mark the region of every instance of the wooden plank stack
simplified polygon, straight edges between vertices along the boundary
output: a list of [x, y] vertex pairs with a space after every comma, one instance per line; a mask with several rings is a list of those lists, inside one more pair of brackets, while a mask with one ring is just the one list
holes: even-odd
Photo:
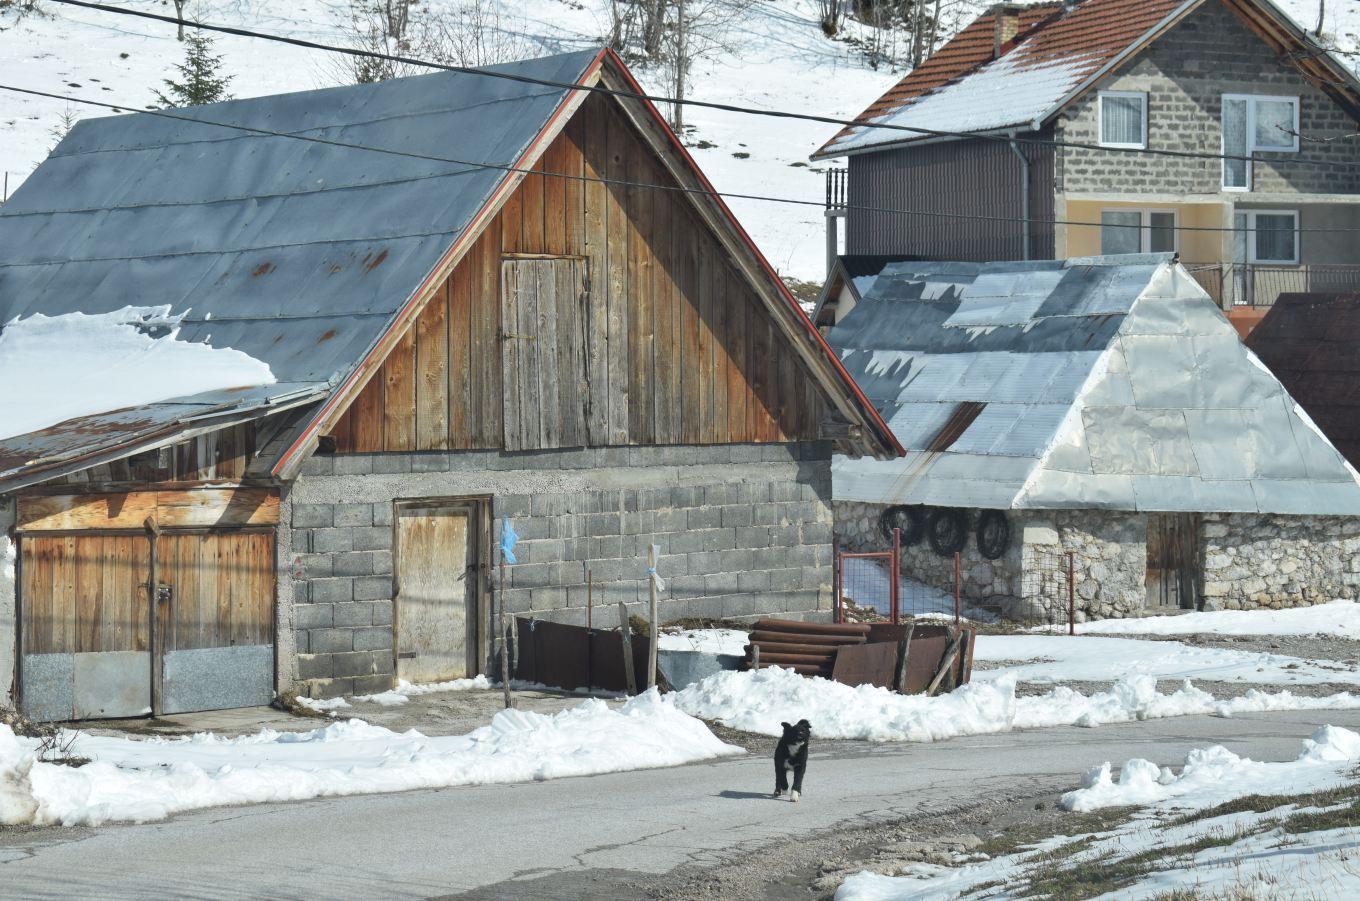
[[830, 624], [772, 619], [762, 619], [756, 623], [746, 650], [746, 665], [748, 669], [775, 665], [791, 669], [802, 675], [831, 678], [837, 650], [840, 646], [865, 644], [871, 630], [867, 624]]

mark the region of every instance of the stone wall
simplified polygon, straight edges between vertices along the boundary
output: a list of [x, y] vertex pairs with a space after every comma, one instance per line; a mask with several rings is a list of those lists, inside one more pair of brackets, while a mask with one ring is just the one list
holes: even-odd
[[659, 572], [666, 582], [661, 611], [663, 621], [687, 616], [751, 618], [763, 615], [828, 616], [831, 596], [830, 445], [817, 444], [581, 449], [531, 453], [473, 452], [346, 455], [313, 458], [289, 495], [290, 555], [280, 568], [281, 598], [294, 626], [296, 653], [287, 659], [291, 676], [317, 695], [361, 692], [390, 686], [393, 678], [392, 517], [394, 499], [490, 495], [493, 517], [512, 516], [521, 539], [515, 550], [520, 562], [509, 569], [505, 596], [510, 612], [573, 623], [584, 622], [587, 568], [595, 580], [594, 603], [610, 606], [602, 621], [614, 623], [620, 599], [641, 612], [648, 596], [644, 559], [648, 543], [661, 545]]
[[1203, 519], [1204, 585], [1204, 607], [1209, 610], [1230, 609], [1277, 608], [1325, 603], [1338, 598], [1353, 600], [1360, 596], [1360, 519], [1346, 517], [1287, 516], [1252, 514], [1206, 514]]
[[1055, 622], [1066, 622], [1068, 552], [1073, 554], [1071, 566], [1077, 621], [1137, 615], [1145, 607], [1147, 516], [1125, 511], [1063, 510], [1059, 511], [1030, 511], [1023, 514], [1025, 588], [1017, 618], [1032, 618]]
[[[1355, 161], [1354, 145], [1338, 137], [1356, 131], [1355, 122], [1322, 91], [1306, 82], [1298, 71], [1278, 60], [1269, 47], [1219, 2], [1207, 4], [1101, 82], [1098, 89], [1145, 92], [1148, 96], [1148, 147], [1155, 149], [1202, 151], [1221, 147], [1221, 95], [1227, 93], [1300, 96], [1300, 130], [1304, 136], [1299, 153], [1261, 153], [1261, 160], [1255, 163], [1253, 189], [1259, 192], [1350, 193], [1360, 192], [1360, 171], [1352, 166], [1315, 166], [1290, 163], [1275, 165], [1270, 158], [1313, 159], [1324, 162]], [[1163, 157], [1066, 147], [1058, 150], [1058, 193], [1179, 194], [1218, 194], [1221, 190], [1221, 164], [1219, 160]], [[1061, 115], [1056, 136], [1059, 141], [1098, 142], [1098, 91], [1091, 91]]]

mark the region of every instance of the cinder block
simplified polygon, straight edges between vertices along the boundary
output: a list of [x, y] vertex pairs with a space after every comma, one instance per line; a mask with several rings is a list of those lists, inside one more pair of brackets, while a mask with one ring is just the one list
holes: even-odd
[[393, 671], [390, 651], [385, 654], [380, 651], [355, 651], [348, 653], [336, 653], [333, 658], [333, 670], [336, 678], [368, 676]]
[[749, 505], [742, 505], [725, 506], [720, 509], [720, 525], [725, 528], [741, 528], [753, 526], [753, 507]]
[[[352, 651], [353, 645], [353, 630], [333, 628], [313, 630], [310, 634], [309, 643], [309, 649], [311, 653], [336, 653]], [[344, 673], [340, 675], [353, 675], [350, 673]]]
[[352, 503], [348, 504], [338, 504], [333, 507], [334, 515], [334, 525], [339, 527], [371, 526], [372, 522], [372, 505], [368, 504]]
[[308, 653], [310, 649], [309, 647], [308, 632], [302, 629], [298, 629], [294, 633], [295, 651], [298, 653]]
[[586, 534], [592, 537], [611, 536], [621, 535], [621, 513], [609, 513], [587, 514], [585, 523]]
[[351, 529], [351, 542], [353, 550], [391, 550], [393, 531], [390, 526], [385, 527], [371, 526], [369, 527]]
[[696, 532], [684, 531], [670, 535], [670, 543], [669, 553], [674, 554], [701, 552], [707, 550], [706, 532]]
[[390, 600], [393, 586], [391, 576], [384, 575], [382, 576], [371, 576], [357, 577], [352, 580], [353, 588], [353, 600], [358, 601], [365, 601]]
[[802, 568], [790, 567], [790, 568], [776, 569], [769, 571], [771, 591], [793, 591], [802, 588]]
[[353, 580], [345, 577], [338, 578], [327, 578], [311, 580], [311, 600], [313, 605], [347, 602], [353, 600]]
[[307, 528], [329, 527], [333, 525], [333, 517], [334, 509], [331, 505], [323, 504], [295, 504], [292, 508], [291, 521], [294, 529]]
[[[626, 512], [621, 515], [621, 533], [627, 535], [645, 534], [655, 531], [656, 514], [652, 511], [640, 511], [636, 512]], [[670, 531], [668, 528], [661, 531]]]
[[686, 526], [688, 530], [714, 529], [721, 526], [721, 509], [717, 507], [699, 507], [688, 509], [687, 514], [687, 521]]
[[672, 533], [685, 531], [688, 527], [687, 509], [668, 508], [655, 510], [652, 517], [652, 530], [657, 533]]
[[530, 592], [529, 609], [535, 612], [556, 610], [568, 607], [568, 594], [566, 589], [561, 587], [534, 588]]
[[354, 694], [377, 694], [390, 690], [395, 687], [395, 679], [391, 673], [368, 676], [357, 676], [352, 681]]
[[738, 503], [740, 499], [740, 488], [738, 484], [705, 485], [703, 503], [707, 506], [723, 506]]
[[752, 569], [753, 552], [749, 549], [738, 548], [731, 550], [726, 550], [719, 552], [719, 570], [725, 572], [744, 572]]
[[413, 455], [410, 460], [411, 471], [415, 473], [446, 472], [450, 467], [450, 458], [448, 453], [426, 452]]
[[410, 456], [402, 453], [383, 453], [372, 455], [372, 471], [376, 474], [401, 474], [410, 473], [412, 469]]
[[307, 604], [311, 602], [309, 583], [303, 579], [292, 583], [291, 592], [292, 600], [295, 605]]
[[806, 566], [801, 568], [802, 575], [799, 588], [818, 590], [831, 587], [832, 575], [829, 567]]
[[365, 602], [354, 602], [352, 603], [342, 603], [333, 605], [333, 615], [334, 625], [338, 627], [345, 626], [367, 626], [371, 624], [371, 605]]
[[321, 679], [329, 679], [332, 675], [332, 654], [298, 653], [297, 658], [299, 678], [304, 680]]
[[392, 649], [392, 630], [390, 626], [375, 627], [357, 628], [354, 633], [353, 644], [356, 651], [388, 650]]
[[313, 579], [329, 577], [333, 574], [333, 558], [327, 554], [299, 554], [297, 560], [304, 578]]
[[[309, 604], [295, 605], [293, 613], [295, 629], [302, 630], [328, 628], [333, 625], [332, 610], [332, 604]], [[303, 647], [299, 645], [299, 651]]]
[[391, 526], [393, 521], [392, 517], [393, 509], [393, 504], [390, 502], [372, 504], [372, 522], [374, 526]]
[[334, 472], [335, 476], [356, 475], [365, 475], [372, 474], [374, 470], [373, 455], [337, 455], [334, 459]]
[[769, 572], [765, 571], [738, 572], [738, 590], [742, 592], [756, 592], [768, 590], [770, 582]]
[[518, 517], [530, 515], [533, 500], [527, 495], [498, 495], [493, 498], [493, 514], [498, 517]]
[[781, 523], [781, 509], [779, 504], [767, 503], [755, 503], [752, 508], [752, 524], [758, 526], [773, 526]]
[[667, 588], [666, 595], [673, 599], [704, 597], [706, 595], [705, 576], [701, 575], [682, 575], [666, 579]]
[[333, 474], [333, 458], [329, 455], [313, 455], [304, 461], [301, 470], [301, 476], [326, 476]]
[[716, 573], [705, 576], [705, 593], [710, 596], [717, 596], [736, 593], [739, 589], [738, 573]]
[[735, 542], [736, 546], [749, 549], [768, 548], [771, 544], [771, 526], [761, 526], [741, 527], [735, 528]]
[[382, 625], [387, 626], [391, 626], [393, 622], [393, 600], [379, 600], [371, 603], [372, 615], [372, 621], [375, 626]]
[[753, 463], [760, 462], [762, 458], [762, 449], [760, 445], [746, 444], [742, 445], [734, 445], [730, 447], [730, 459], [732, 463]]
[[347, 552], [352, 549], [352, 534], [350, 529], [340, 528], [311, 530], [308, 534], [310, 551], [317, 553], [327, 553], [334, 554]]

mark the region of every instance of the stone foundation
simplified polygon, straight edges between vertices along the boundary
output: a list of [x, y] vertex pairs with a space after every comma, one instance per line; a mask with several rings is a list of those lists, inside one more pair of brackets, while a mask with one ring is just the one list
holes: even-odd
[[[1146, 582], [1148, 515], [1124, 511], [1064, 510], [1060, 511], [1006, 511], [1011, 528], [1011, 546], [1000, 560], [987, 561], [978, 553], [974, 534], [961, 554], [960, 593], [968, 606], [1019, 621], [1066, 622], [1068, 599], [1068, 553], [1071, 557], [1076, 621], [1166, 613], [1165, 609], [1148, 607]], [[1248, 609], [1299, 606], [1360, 597], [1360, 518], [1234, 514], [1203, 514], [1200, 524], [1203, 609]], [[834, 505], [836, 539], [846, 551], [882, 551], [891, 546], [877, 525], [885, 505], [838, 501]], [[952, 594], [955, 585], [953, 557], [939, 557], [925, 541], [902, 551], [902, 566], [905, 577]], [[912, 612], [909, 595], [902, 602], [903, 613]], [[975, 524], [979, 510], [968, 510], [970, 521]]]

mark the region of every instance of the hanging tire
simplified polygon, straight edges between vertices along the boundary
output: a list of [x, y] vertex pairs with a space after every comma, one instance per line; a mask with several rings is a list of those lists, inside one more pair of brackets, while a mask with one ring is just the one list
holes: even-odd
[[966, 546], [968, 535], [968, 516], [965, 511], [953, 508], [938, 508], [932, 511], [928, 519], [926, 532], [931, 547], [939, 556], [951, 556]]
[[909, 547], [919, 543], [924, 538], [927, 517], [920, 506], [893, 505], [884, 510], [880, 516], [879, 523], [880, 531], [887, 542], [892, 543], [894, 529], [899, 529], [901, 533], [901, 543], [903, 547]]
[[978, 550], [982, 557], [989, 560], [999, 559], [1005, 554], [1010, 542], [1010, 531], [1008, 519], [1002, 510], [983, 510], [979, 516], [975, 535]]

